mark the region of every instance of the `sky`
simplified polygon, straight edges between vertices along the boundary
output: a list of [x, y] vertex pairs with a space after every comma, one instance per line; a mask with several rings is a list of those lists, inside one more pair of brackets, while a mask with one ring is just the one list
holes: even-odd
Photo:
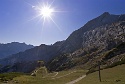
[[[37, 46], [41, 44], [45, 44], [49, 45], [54, 43], [57, 41], [61, 41], [67, 39], [70, 34], [81, 27], [90, 20], [100, 15], [105, 12], [109, 12], [111, 14], [117, 14], [115, 15], [121, 14], [125, 14], [125, 0], [0, 0], [0, 43], [20, 42], [24, 42], [27, 44], [31, 44]], [[39, 13], [38, 10], [35, 9], [35, 7], [40, 6], [47, 3], [52, 5], [50, 7], [59, 12], [53, 12], [51, 18], [53, 19], [47, 18], [46, 17], [45, 22], [42, 16], [35, 17], [40, 14]]]

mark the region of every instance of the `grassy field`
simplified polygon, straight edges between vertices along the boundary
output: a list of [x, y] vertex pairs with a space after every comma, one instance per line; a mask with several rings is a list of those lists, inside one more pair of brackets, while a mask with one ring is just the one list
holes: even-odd
[[41, 69], [37, 69], [36, 71], [36, 73], [37, 71], [36, 76], [23, 75], [24, 76], [17, 77], [15, 78], [11, 81], [9, 81], [9, 84], [18, 84], [16, 83], [21, 84], [64, 84], [71, 81], [76, 79], [80, 77], [86, 73], [86, 71], [82, 70], [77, 70], [73, 71], [75, 70], [63, 71], [57, 73], [57, 72], [50, 73], [46, 73], [46, 70], [43, 68], [39, 68]]
[[75, 84], [125, 84], [125, 64], [124, 64], [122, 65], [121, 65], [111, 68], [103, 70], [101, 70], [101, 72], [102, 82], [99, 82], [98, 76], [98, 72], [95, 72], [86, 76], [85, 78]]
[[[12, 80], [7, 83], [10, 84], [18, 84], [16, 83], [21, 84], [66, 84], [66, 83], [74, 80], [80, 77], [85, 74], [86, 74], [87, 71], [81, 70], [73, 70], [63, 71], [59, 72], [47, 73], [47, 71], [45, 67], [40, 67], [42, 68], [37, 69], [34, 71], [36, 74], [35, 76], [25, 75], [21, 75], [23, 76], [16, 77]], [[84, 78], [76, 83], [74, 84], [125, 84], [125, 64], [121, 65], [115, 67], [102, 70], [101, 71], [102, 82], [99, 82], [98, 76], [98, 72], [95, 72], [88, 75]]]

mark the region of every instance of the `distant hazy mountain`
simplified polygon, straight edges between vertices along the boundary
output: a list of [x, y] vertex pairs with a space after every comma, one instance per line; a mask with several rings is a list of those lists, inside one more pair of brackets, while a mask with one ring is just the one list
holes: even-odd
[[0, 59], [6, 58], [7, 57], [13, 54], [14, 54], [25, 51], [25, 50], [30, 49], [34, 47], [33, 45], [28, 45], [24, 43], [12, 42], [13, 43], [1, 44], [0, 45]]
[[[8, 58], [4, 59], [0, 61], [1, 67], [1, 71], [5, 72], [10, 71], [14, 71], [27, 72], [32, 71], [35, 66], [31, 66], [32, 64], [33, 63], [39, 60], [41, 60], [45, 61], [46, 65], [49, 70], [61, 70], [74, 67], [78, 65], [82, 65], [82, 66], [91, 68], [91, 67], [97, 60], [101, 60], [101, 59], [106, 62], [105, 64], [109, 63], [107, 62], [111, 62], [120, 61], [118, 60], [113, 61], [114, 57], [116, 57], [121, 54], [124, 54], [124, 51], [118, 51], [122, 49], [117, 49], [117, 53], [114, 53], [113, 56], [107, 55], [107, 57], [105, 57], [105, 53], [113, 49], [118, 47], [115, 47], [124, 42], [125, 42], [125, 16], [124, 14], [120, 15], [116, 15], [110, 14], [107, 12], [106, 12], [104, 13], [98, 17], [88, 22], [82, 27], [79, 29], [75, 31], [64, 41], [56, 42], [55, 44], [51, 45], [45, 45], [43, 44], [37, 47], [27, 50], [24, 52], [18, 53], [13, 55]], [[26, 67], [30, 67], [31, 68], [26, 68]], [[8, 67], [9, 65], [9, 69]], [[18, 65], [18, 69], [17, 67]]]
[[[11, 55], [11, 56], [0, 61], [0, 64], [3, 69], [2, 68], [2, 72], [5, 71], [15, 71], [25, 72], [29, 72], [36, 68], [37, 62], [39, 60], [44, 60], [46, 62], [51, 61], [49, 60], [58, 55], [59, 54], [59, 50], [64, 41], [59, 41], [61, 42], [56, 42], [56, 43], [52, 45], [48, 45], [42, 44], [39, 46], [35, 47], [31, 49], [25, 50], [27, 51], [16, 53], [18, 54]], [[9, 65], [10, 69], [7, 68], [6, 70], [7, 65], [8, 67]], [[15, 69], [16, 67], [16, 70]]]

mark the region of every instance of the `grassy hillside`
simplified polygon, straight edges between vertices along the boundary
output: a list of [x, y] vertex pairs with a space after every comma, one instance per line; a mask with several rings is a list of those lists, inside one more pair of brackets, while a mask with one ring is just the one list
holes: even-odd
[[98, 72], [95, 72], [86, 76], [85, 78], [75, 84], [125, 84], [125, 64], [121, 65], [115, 67], [102, 70], [101, 69], [102, 82], [99, 82], [98, 76]]

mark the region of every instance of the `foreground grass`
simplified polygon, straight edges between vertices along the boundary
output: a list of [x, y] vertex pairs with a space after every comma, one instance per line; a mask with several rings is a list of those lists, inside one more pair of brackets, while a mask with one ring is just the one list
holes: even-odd
[[102, 82], [99, 82], [98, 76], [98, 72], [95, 72], [91, 74], [87, 75], [87, 77], [86, 77], [80, 81], [75, 84], [125, 84], [125, 64], [124, 64], [122, 65], [121, 65], [111, 68], [103, 70], [101, 70], [101, 72]]
[[[44, 73], [44, 76], [43, 73], [44, 72], [46, 71], [42, 69], [42, 68], [40, 69], [39, 69], [36, 75], [37, 76], [29, 76], [25, 75], [18, 77], [14, 78], [13, 81], [18, 81], [18, 84], [64, 84], [71, 81], [76, 79], [80, 77], [86, 73], [86, 71], [80, 70], [73, 71], [73, 70], [66, 71], [58, 72], [58, 75], [56, 72], [47, 74]], [[13, 82], [12, 84], [17, 84]]]

